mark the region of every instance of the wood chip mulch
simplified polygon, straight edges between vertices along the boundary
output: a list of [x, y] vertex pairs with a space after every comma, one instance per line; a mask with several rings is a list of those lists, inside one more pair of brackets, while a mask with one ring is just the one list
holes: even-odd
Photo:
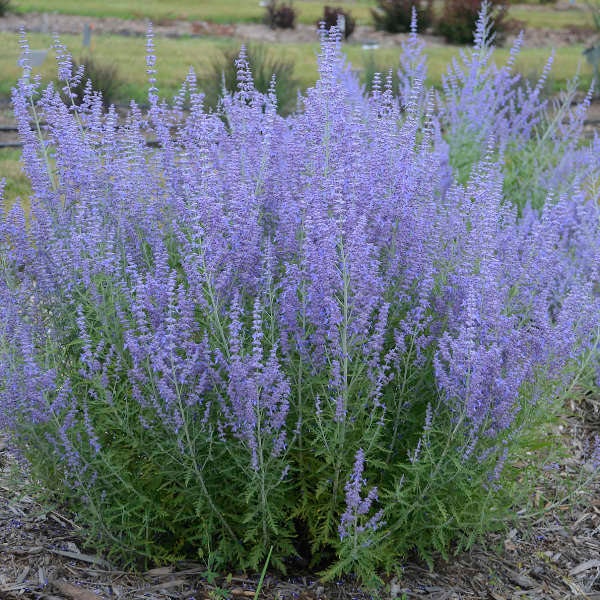
[[[589, 395], [569, 406], [571, 414], [561, 419], [561, 431], [569, 446], [569, 456], [540, 484], [539, 497], [548, 497], [548, 487], [559, 493], [566, 479], [588, 475], [587, 483], [580, 485], [577, 492], [540, 509], [542, 518], [521, 518], [522, 525], [504, 534], [491, 534], [480, 544], [446, 562], [439, 558], [432, 570], [417, 562], [404, 563], [402, 577], [391, 579], [385, 589], [373, 594], [361, 589], [352, 580], [325, 584], [316, 576], [282, 577], [268, 574], [260, 591], [260, 600], [414, 600], [465, 600], [478, 599], [501, 600], [562, 600], [577, 599], [600, 600], [600, 481], [588, 460], [590, 441], [600, 429], [600, 399]], [[194, 563], [183, 563], [134, 575], [115, 568], [95, 551], [83, 547], [76, 523], [68, 515], [41, 505], [30, 495], [26, 474], [15, 480], [15, 460], [5, 442], [0, 441], [0, 599], [79, 600], [98, 600], [107, 598], [161, 600], [241, 600], [254, 598], [259, 577], [239, 573], [208, 581], [205, 566]]]

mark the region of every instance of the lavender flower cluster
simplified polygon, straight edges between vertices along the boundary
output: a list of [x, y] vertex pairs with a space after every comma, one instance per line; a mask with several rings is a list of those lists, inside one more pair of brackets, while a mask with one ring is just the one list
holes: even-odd
[[[530, 90], [512, 70], [519, 40], [507, 65], [497, 68], [486, 38], [486, 14], [480, 19], [474, 48], [450, 67], [441, 92], [426, 89], [424, 47], [414, 32], [403, 50], [399, 92], [380, 76], [367, 97], [343, 56], [339, 32], [322, 33], [319, 78], [291, 117], [279, 117], [275, 93], [257, 93], [243, 49], [238, 59], [238, 89], [223, 97], [218, 112], [207, 112], [192, 70], [172, 103], [159, 99], [152, 35], [148, 34], [149, 110], [131, 104], [127, 117], [104, 105], [89, 83], [80, 104], [63, 101], [82, 74], [73, 72], [68, 51], [57, 42], [61, 90], [33, 78], [24, 37], [23, 75], [12, 94], [23, 148], [23, 161], [33, 189], [30, 215], [17, 203], [0, 221], [0, 422], [39, 473], [73, 500], [103, 540], [157, 561], [192, 554], [257, 567], [272, 545], [277, 566], [299, 551], [298, 536], [307, 531], [313, 557], [333, 546], [344, 572], [355, 570], [366, 548], [395, 556], [411, 548], [400, 511], [420, 511], [429, 519], [435, 506], [449, 506], [446, 486], [410, 485], [417, 464], [431, 465], [430, 480], [454, 464], [468, 465], [473, 486], [501, 485], [511, 445], [527, 427], [528, 410], [549, 405], [584, 367], [593, 369], [600, 317], [600, 138], [580, 144], [584, 109], [570, 109], [558, 125], [550, 128], [540, 86]], [[555, 158], [535, 171], [536, 190], [545, 189], [543, 206], [506, 194], [507, 164], [525, 150], [545, 127]], [[466, 139], [473, 159], [457, 174]]]

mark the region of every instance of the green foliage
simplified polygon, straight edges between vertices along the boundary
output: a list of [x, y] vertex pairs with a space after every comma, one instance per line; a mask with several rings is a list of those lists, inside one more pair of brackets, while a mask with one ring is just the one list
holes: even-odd
[[[555, 195], [567, 189], [576, 173], [566, 171], [562, 179], [558, 179], [553, 175], [559, 168], [562, 158], [578, 146], [571, 141], [565, 141], [563, 128], [567, 122], [575, 123], [581, 116], [581, 105], [577, 105], [576, 98], [579, 80], [575, 79], [569, 83], [567, 88], [549, 105], [549, 109], [542, 115], [534, 128], [534, 135], [525, 143], [508, 145], [501, 156], [497, 154], [496, 159], [502, 158], [504, 197], [512, 203], [520, 211], [527, 205], [539, 210], [548, 199], [550, 191]], [[474, 165], [483, 158], [485, 147], [484, 140], [478, 139], [475, 130], [467, 129], [453, 130], [451, 135], [446, 137], [450, 150], [450, 163], [459, 182], [466, 183]], [[591, 172], [582, 178], [582, 187], [592, 199], [597, 194], [598, 183]], [[542, 96], [547, 79], [543, 76], [531, 89]]]
[[[297, 102], [299, 87], [299, 82], [294, 75], [294, 61], [284, 56], [276, 54], [274, 50], [268, 49], [264, 44], [249, 44], [245, 49], [252, 72], [255, 88], [265, 94], [270, 88], [274, 76], [275, 78], [275, 92], [278, 103], [278, 112], [283, 115], [289, 114], [295, 110]], [[239, 54], [239, 47], [233, 45], [221, 50], [212, 60], [210, 66], [204, 73], [199, 84], [201, 89], [205, 95], [205, 105], [215, 110], [224, 90], [231, 92], [237, 89], [237, 73], [236, 60]]]
[[[481, 0], [444, 0], [444, 7], [435, 27], [437, 33], [445, 38], [447, 42], [460, 45], [471, 44], [482, 3]], [[489, 2], [489, 15], [493, 21], [493, 34], [495, 34], [495, 41], [498, 45], [503, 41], [508, 25], [506, 18], [508, 9], [506, 5], [495, 2]]]
[[463, 184], [467, 183], [473, 167], [482, 157], [482, 149], [481, 140], [478, 140], [474, 133], [468, 129], [462, 129], [453, 131], [451, 136], [447, 137], [450, 149], [450, 164], [456, 174], [457, 180]]
[[345, 39], [351, 36], [355, 28], [356, 22], [349, 11], [339, 7], [335, 7], [325, 6], [324, 9], [322, 21], [325, 25], [326, 30], [334, 26], [337, 26], [341, 16], [344, 21], [344, 29], [343, 33]]
[[[268, 556], [270, 546], [274, 554], [272, 565], [285, 571], [281, 557], [293, 554], [291, 524], [284, 528], [275, 524], [290, 522], [285, 515], [290, 513], [289, 485], [282, 479], [283, 459], [267, 456], [259, 472], [250, 466], [248, 453], [242, 447], [202, 434], [196, 424], [198, 416], [191, 407], [183, 408], [184, 419], [178, 436], [174, 436], [149, 406], [146, 410], [131, 400], [133, 389], [127, 374], [128, 364], [119, 316], [122, 293], [107, 280], [98, 280], [94, 283], [102, 296], [101, 307], [82, 291], [74, 294], [89, 328], [92, 347], [97, 349], [108, 338], [124, 351], [119, 357], [105, 356], [109, 386], [98, 377], [91, 381], [83, 375], [84, 365], [80, 360], [82, 342], [78, 337], [74, 313], [56, 307], [63, 315], [63, 325], [72, 340], [62, 348], [47, 348], [48, 357], [62, 365], [61, 374], [70, 377], [70, 384], [78, 397], [86, 399], [76, 411], [85, 411], [98, 434], [102, 452], [94, 451], [94, 441], [84, 425], [74, 426], [63, 441], [65, 449], [74, 448], [89, 467], [83, 472], [65, 473], [51, 449], [56, 430], [53, 423], [32, 427], [24, 422], [21, 427], [30, 431], [25, 454], [32, 466], [33, 476], [59, 489], [61, 480], [71, 477], [77, 482], [72, 489], [63, 488], [63, 498], [76, 509], [89, 540], [105, 544], [109, 558], [117, 558], [125, 566], [137, 568], [176, 561], [189, 556], [193, 548], [209, 548], [211, 552], [197, 556], [218, 570], [236, 560], [239, 567], [258, 571]], [[216, 531], [222, 531], [219, 541], [214, 545]], [[85, 501], [80, 502], [83, 489]]]
[[414, 2], [411, 0], [377, 0], [377, 7], [371, 10], [376, 29], [386, 31], [392, 33], [404, 33], [410, 31], [413, 5], [416, 8], [418, 21], [419, 30], [424, 30], [428, 28], [432, 22], [433, 16], [433, 4], [432, 0], [421, 0]]
[[[99, 350], [106, 340], [123, 351], [117, 356], [104, 356], [109, 384], [99, 376], [93, 382], [80, 374], [84, 370], [74, 308], [54, 307], [63, 313], [62, 325], [72, 340], [61, 348], [47, 347], [47, 357], [58, 365], [82, 402], [76, 410], [88, 413], [103, 450], [97, 454], [83, 419], [66, 434], [65, 449], [76, 446], [87, 466], [85, 472], [72, 473], [78, 487], [66, 488], [60, 483], [68, 476], [53, 450], [56, 425], [21, 423], [28, 436], [25, 453], [33, 468], [33, 477], [57, 488], [78, 514], [90, 543], [103, 543], [109, 555], [127, 566], [141, 568], [184, 559], [195, 548], [209, 548], [211, 552], [197, 556], [211, 565], [210, 572], [232, 565], [256, 571], [269, 563], [283, 572], [287, 566], [282, 557], [295, 555], [301, 545], [311, 540], [307, 557], [314, 567], [326, 568], [322, 576], [328, 581], [351, 571], [370, 587], [381, 583], [376, 573], [393, 571], [395, 563], [416, 550], [428, 562], [436, 551], [445, 556], [469, 547], [484, 532], [509, 526], [514, 515], [513, 506], [527, 504], [529, 474], [515, 464], [523, 456], [534, 451], [540, 459], [532, 470], [533, 477], [559, 446], [546, 428], [558, 406], [532, 403], [523, 389], [522, 408], [514, 427], [503, 438], [477, 444], [477, 453], [464, 456], [471, 432], [462, 414], [453, 412], [440, 400], [434, 380], [432, 355], [418, 358], [410, 339], [379, 411], [363, 401], [373, 387], [362, 364], [349, 356], [344, 368], [350, 382], [344, 401], [352, 420], [335, 420], [336, 402], [327, 398], [330, 376], [326, 371], [316, 378], [297, 356], [292, 395], [296, 400], [291, 421], [303, 422], [288, 456], [267, 459], [256, 472], [243, 448], [215, 437], [206, 437], [196, 425], [200, 415], [182, 407], [183, 422], [178, 437], [152, 411], [133, 401], [119, 308], [124, 294], [107, 280], [96, 280], [94, 287], [103, 298], [91, 298], [84, 289], [73, 295], [85, 318], [93, 349]], [[365, 448], [366, 466], [364, 481], [378, 483], [379, 504], [356, 522], [349, 535], [340, 541], [337, 523], [345, 505], [345, 490], [357, 448]], [[364, 527], [380, 507], [385, 526], [374, 532]], [[489, 475], [505, 459], [501, 487]], [[282, 474], [285, 460], [291, 461], [294, 484]], [[317, 409], [305, 399], [323, 397]], [[265, 339], [276, 336], [266, 325]], [[222, 318], [214, 312], [206, 318]], [[383, 411], [383, 404], [396, 409]]]
[[377, 59], [373, 52], [365, 54], [363, 62], [361, 74], [361, 81], [365, 88], [366, 92], [370, 93], [372, 91], [375, 75], [379, 73], [384, 83], [388, 78], [392, 78], [389, 82], [392, 92], [396, 95], [399, 88], [399, 81], [397, 69], [391, 67], [382, 61]]
[[272, 555], [273, 547], [271, 546], [268, 554], [265, 560], [257, 586], [255, 592], [254, 596], [254, 600], [258, 600], [264, 581], [267, 569]]
[[4, 17], [12, 8], [11, 0], [0, 0], [0, 17]]
[[101, 93], [104, 106], [107, 108], [112, 104], [116, 103], [119, 98], [123, 83], [120, 76], [119, 70], [115, 63], [102, 61], [91, 54], [86, 55], [78, 61], [74, 61], [73, 66], [75, 71], [79, 68], [83, 68], [83, 74], [79, 83], [71, 88], [70, 92], [76, 103], [80, 103], [84, 95], [86, 86], [90, 81], [94, 91]]
[[[538, 462], [536, 468], [548, 462], [548, 457], [553, 455], [555, 440], [550, 438], [545, 441], [545, 447], [540, 448], [535, 426], [546, 428], [551, 416], [547, 409], [536, 411], [527, 409], [524, 403], [518, 426], [525, 428], [523, 437], [516, 442], [508, 436], [487, 446], [479, 445], [476, 453], [465, 457], [464, 448], [468, 446], [470, 434], [464, 422], [448, 413], [435, 420], [423, 439], [418, 459], [406, 463], [404, 467], [406, 476], [403, 483], [389, 493], [385, 503], [391, 509], [387, 520], [392, 539], [394, 531], [402, 531], [410, 543], [402, 550], [405, 554], [413, 548], [431, 565], [435, 551], [447, 559], [452, 554], [468, 549], [486, 531], [503, 529], [515, 520], [514, 506], [527, 506], [531, 482], [525, 483], [530, 475], [516, 466], [524, 454], [536, 450]], [[500, 485], [490, 474], [503, 460], [503, 452], [507, 452]]]
[[265, 10], [264, 22], [270, 27], [274, 29], [291, 29], [295, 27], [296, 17], [296, 11], [291, 2], [280, 2], [277, 0], [269, 0]]
[[[119, 356], [104, 356], [109, 384], [99, 376], [91, 381], [80, 373], [84, 371], [74, 309], [63, 310], [62, 325], [72, 340], [61, 348], [47, 347], [47, 358], [55, 362], [83, 402], [76, 410], [88, 413], [103, 450], [97, 454], [83, 419], [66, 434], [65, 449], [76, 446], [87, 466], [85, 472], [72, 473], [78, 484], [71, 489], [60, 485], [66, 475], [51, 443], [57, 431], [54, 424], [21, 423], [22, 430], [28, 432], [25, 453], [33, 468], [33, 477], [61, 490], [62, 497], [76, 510], [90, 542], [104, 544], [109, 557], [136, 568], [181, 560], [196, 548], [209, 548], [211, 552], [197, 556], [211, 565], [210, 572], [232, 565], [257, 571], [269, 562], [283, 572], [287, 566], [282, 557], [294, 555], [311, 539], [307, 556], [313, 567], [327, 567], [322, 576], [329, 580], [351, 571], [369, 586], [381, 583], [374, 573], [393, 570], [395, 563], [416, 549], [425, 560], [431, 561], [434, 552], [448, 553], [468, 548], [481, 533], [509, 525], [515, 503], [526, 503], [529, 486], [524, 483], [525, 472], [510, 465], [529, 451], [539, 452], [540, 438], [550, 449], [556, 441], [542, 429], [551, 417], [552, 407], [530, 403], [524, 390], [523, 409], [515, 426], [520, 434], [477, 446], [477, 453], [465, 458], [464, 451], [471, 432], [462, 416], [442, 405], [434, 381], [432, 355], [418, 360], [411, 342], [382, 401], [395, 411], [378, 410], [361, 400], [373, 389], [363, 365], [349, 357], [345, 366], [350, 383], [345, 401], [351, 420], [335, 421], [336, 402], [326, 397], [330, 379], [326, 372], [316, 379], [298, 355], [292, 394], [296, 400], [292, 420], [304, 423], [288, 456], [267, 458], [258, 471], [252, 468], [243, 447], [202, 434], [195, 411], [181, 407], [184, 418], [178, 437], [152, 411], [131, 400], [133, 391], [127, 371], [129, 367], [119, 312], [123, 292], [106, 280], [96, 280], [95, 289], [103, 296], [100, 304], [81, 289], [73, 298], [82, 309], [94, 350], [107, 340], [123, 350]], [[359, 519], [341, 543], [337, 523], [345, 505], [345, 485], [352, 471], [356, 448], [365, 448], [366, 466], [364, 481], [379, 486], [379, 504]], [[488, 477], [507, 452], [501, 487]], [[378, 508], [385, 526], [374, 532], [365, 527]], [[281, 474], [288, 459], [292, 465], [294, 485]], [[317, 409], [305, 399], [323, 397]], [[265, 339], [275, 335], [266, 328]], [[437, 415], [430, 423], [427, 414]], [[338, 559], [332, 563], [334, 549]]]
[[600, 0], [584, 0], [585, 5], [593, 20], [595, 28], [600, 32]]

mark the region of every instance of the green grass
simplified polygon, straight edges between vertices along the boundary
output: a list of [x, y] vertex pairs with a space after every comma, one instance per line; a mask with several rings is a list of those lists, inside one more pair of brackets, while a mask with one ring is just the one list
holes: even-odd
[[[169, 1], [161, 0], [84, 0], [52, 0], [52, 11], [63, 13], [97, 17], [110, 16], [124, 18], [148, 18], [157, 23], [169, 19], [202, 20], [220, 23], [247, 22], [262, 22], [265, 9], [259, 6], [258, 0], [176, 0]], [[298, 21], [305, 23], [315, 23], [323, 16], [323, 6], [336, 2], [308, 0], [294, 1], [294, 6], [298, 12]], [[336, 3], [350, 9], [353, 16], [361, 23], [371, 23], [370, 7], [375, 6], [374, 0], [357, 0], [346, 2], [342, 0]], [[49, 10], [49, 0], [12, 0], [17, 12], [43, 12]]]
[[[50, 10], [54, 12], [94, 17], [147, 18], [158, 24], [169, 19], [197, 20], [212, 21], [218, 23], [249, 22], [263, 22], [264, 10], [256, 0], [139, 0], [51, 0], [13, 0], [14, 9], [18, 12], [42, 12]], [[510, 17], [523, 22], [526, 27], [558, 29], [573, 26], [593, 26], [588, 13], [581, 5], [568, 10], [557, 10], [553, 4], [542, 5], [530, 3], [512, 5], [509, 12]], [[376, 6], [375, 0], [343, 0], [333, 1], [297, 0], [293, 3], [297, 10], [299, 22], [310, 24], [317, 22], [323, 16], [323, 7], [328, 4], [342, 6], [350, 11], [360, 24], [372, 24], [372, 19], [370, 9]], [[441, 1], [436, 0], [436, 12], [441, 12]]]
[[[235, 43], [238, 47], [241, 42], [235, 42], [230, 38], [194, 38], [188, 37], [179, 39], [161, 38], [156, 40], [156, 49], [158, 73], [158, 83], [161, 93], [169, 96], [175, 93], [185, 78], [190, 66], [195, 68], [200, 78], [206, 72], [212, 58], [217, 55], [219, 49]], [[132, 98], [142, 103], [146, 97], [147, 81], [145, 59], [145, 40], [141, 37], [130, 37], [110, 35], [98, 35], [94, 37], [93, 54], [95, 60], [115, 63], [118, 68], [119, 77], [124, 83], [118, 95], [122, 101]], [[0, 45], [4, 50], [0, 57], [0, 96], [7, 96], [20, 74], [17, 62], [20, 52], [17, 35], [9, 33], [0, 33]], [[294, 59], [301, 85], [305, 87], [314, 83], [316, 75], [315, 57], [318, 50], [318, 43], [312, 44], [272, 44], [273, 47]], [[42, 67], [33, 71], [41, 75], [44, 81], [49, 81], [55, 77], [56, 71], [53, 52], [49, 52], [47, 59]], [[69, 48], [76, 59], [84, 53], [80, 36], [64, 35], [60, 38]], [[31, 49], [51, 48], [52, 40], [51, 35], [36, 34], [28, 34]]]
[[31, 191], [29, 181], [22, 170], [21, 153], [20, 149], [0, 149], [0, 178], [6, 178], [6, 186], [4, 192], [4, 207], [7, 211], [18, 198], [27, 211], [29, 203], [28, 198]]
[[[190, 37], [181, 39], [161, 38], [156, 40], [158, 83], [162, 93], [169, 96], [175, 93], [187, 73], [189, 66], [194, 66], [200, 78], [208, 69], [211, 59], [218, 53], [219, 49], [231, 44], [241, 44], [229, 38]], [[124, 83], [119, 95], [123, 101], [132, 98], [141, 101], [145, 100], [147, 83], [145, 69], [145, 42], [143, 38], [108, 35], [97, 35], [94, 40], [93, 55], [98, 61], [114, 62]], [[269, 44], [270, 49], [294, 59], [296, 75], [302, 88], [313, 84], [317, 76], [316, 57], [318, 46], [316, 42], [312, 44]], [[0, 33], [0, 46], [5, 50], [0, 56], [0, 95], [7, 96], [21, 71], [16, 63], [20, 52], [17, 35], [9, 33]], [[558, 48], [552, 74], [553, 79], [560, 85], [573, 76], [581, 62], [584, 82], [591, 80], [592, 70], [582, 59], [583, 46], [569, 46]], [[348, 44], [344, 49], [355, 68], [360, 69], [369, 53], [373, 53], [376, 62], [384, 68], [398, 65], [399, 49], [382, 49], [365, 51], [359, 44]], [[432, 46], [426, 49], [429, 59], [429, 84], [438, 85], [449, 61], [461, 51], [458, 47]], [[541, 69], [550, 52], [547, 48], [523, 49], [517, 61], [517, 67], [522, 73], [529, 75]], [[29, 34], [30, 46], [34, 49], [49, 48], [52, 42], [51, 35]], [[83, 50], [80, 36], [65, 35], [60, 38], [66, 43], [75, 57], [81, 56]], [[39, 72], [47, 82], [55, 76], [55, 65], [51, 52]], [[497, 60], [501, 63], [508, 58], [508, 48], [496, 49]]]
[[508, 14], [509, 19], [514, 19], [518, 21], [522, 21], [526, 28], [561, 29], [573, 27], [580, 27], [593, 28], [593, 24], [589, 12], [580, 5], [567, 10], [557, 10], [551, 5], [515, 5], [510, 7]]

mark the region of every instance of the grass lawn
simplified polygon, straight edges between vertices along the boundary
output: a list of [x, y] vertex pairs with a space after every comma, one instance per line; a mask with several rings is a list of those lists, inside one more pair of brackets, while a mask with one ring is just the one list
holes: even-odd
[[[189, 66], [193, 66], [201, 77], [221, 48], [240, 43], [228, 38], [160, 38], [155, 41], [158, 63], [158, 81], [161, 91], [166, 95], [173, 95], [186, 76]], [[93, 57], [100, 62], [115, 63], [124, 83], [119, 94], [124, 101], [130, 97], [143, 102], [146, 93], [145, 42], [143, 38], [108, 35], [96, 35]], [[293, 59], [295, 66], [295, 75], [303, 88], [313, 85], [317, 75], [315, 58], [318, 51], [318, 43], [309, 44], [269, 44], [270, 50]], [[551, 77], [559, 87], [577, 71], [578, 64], [582, 61], [582, 82], [584, 86], [591, 81], [592, 71], [582, 59], [583, 46], [560, 47], [557, 53]], [[0, 56], [0, 95], [6, 96], [20, 73], [17, 61], [20, 52], [17, 36], [11, 33], [0, 33], [0, 45], [5, 50]], [[371, 55], [382, 69], [396, 68], [398, 61], [398, 51], [394, 49], [363, 50], [359, 45], [349, 44], [344, 48], [354, 68], [361, 69]], [[438, 86], [449, 62], [461, 49], [451, 46], [434, 46], [426, 49], [429, 60], [429, 84]], [[532, 76], [541, 69], [550, 53], [550, 49], [523, 49], [517, 61], [517, 67], [525, 76]], [[65, 35], [61, 37], [76, 58], [83, 58], [80, 36]], [[29, 34], [31, 49], [49, 48], [52, 43], [51, 35]], [[38, 70], [44, 79], [49, 80], [55, 76], [54, 62], [50, 53], [44, 65]], [[497, 60], [501, 63], [508, 58], [509, 49], [496, 49]]]
[[581, 4], [568, 10], [558, 10], [554, 8], [552, 4], [547, 5], [515, 5], [510, 7], [508, 17], [522, 22], [528, 28], [560, 29], [574, 27], [593, 27], [593, 23], [589, 12]]
[[21, 153], [20, 149], [14, 149], [0, 149], [0, 178], [6, 178], [6, 185], [4, 191], [4, 208], [9, 209], [18, 197], [21, 201], [26, 210], [28, 207], [28, 198], [31, 189], [28, 179], [22, 170], [22, 164], [20, 159]]
[[[206, 20], [218, 23], [247, 22], [262, 22], [264, 11], [257, 0], [142, 0], [43, 0], [12, 0], [14, 9], [19, 12], [39, 12], [50, 11], [62, 13], [98, 17], [110, 16], [124, 18], [148, 18], [158, 23], [166, 19]], [[526, 27], [559, 29], [574, 26], [593, 26], [592, 20], [583, 4], [579, 4], [568, 10], [557, 10], [553, 4], [516, 4], [510, 7], [509, 16], [523, 22]], [[372, 24], [371, 9], [377, 5], [376, 0], [340, 0], [336, 2], [309, 0], [296, 0], [293, 4], [297, 11], [299, 22], [313, 24], [323, 16], [323, 6], [328, 5], [341, 6], [350, 11], [359, 24]], [[440, 13], [442, 4], [441, 0], [435, 0], [435, 11]]]
[[[157, 22], [164, 19], [206, 20], [220, 23], [245, 22], [262, 22], [265, 9], [259, 5], [259, 0], [174, 0], [170, 1], [160, 0], [84, 0], [12, 0], [18, 12], [41, 12], [50, 10], [62, 13], [99, 17], [104, 16], [111, 16], [123, 18], [150, 18]], [[323, 7], [332, 2], [309, 0], [296, 0], [293, 5], [297, 10], [299, 22], [314, 23], [323, 16]], [[355, 0], [351, 2], [343, 1], [336, 3], [348, 8], [356, 19], [361, 23], [371, 23], [370, 8], [376, 5], [375, 0]]]

